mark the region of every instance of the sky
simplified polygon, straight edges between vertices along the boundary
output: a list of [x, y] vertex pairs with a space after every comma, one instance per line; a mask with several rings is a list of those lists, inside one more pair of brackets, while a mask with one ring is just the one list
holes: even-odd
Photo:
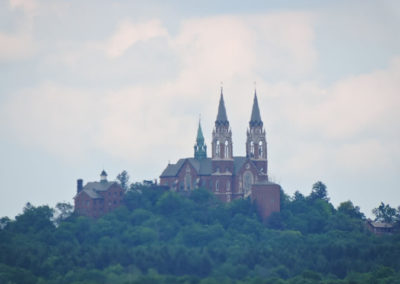
[[128, 171], [132, 182], [158, 178], [168, 162], [174, 163], [180, 158], [193, 156], [193, 147], [200, 115], [206, 142], [209, 148], [222, 84], [227, 114], [232, 130], [235, 156], [245, 155], [245, 141], [255, 87], [267, 136], [270, 179], [282, 185], [285, 192], [291, 196], [297, 190], [308, 196], [315, 181], [324, 181], [333, 205], [350, 200], [368, 216], [372, 216], [371, 210], [383, 202], [395, 207], [400, 205], [399, 183], [400, 157], [400, 1], [231, 1], [118, 1], [0, 0], [0, 216], [13, 217], [21, 213], [25, 203], [54, 206], [58, 202], [73, 202], [78, 177], [85, 182], [99, 180], [100, 172], [105, 168], [111, 181], [123, 170]]

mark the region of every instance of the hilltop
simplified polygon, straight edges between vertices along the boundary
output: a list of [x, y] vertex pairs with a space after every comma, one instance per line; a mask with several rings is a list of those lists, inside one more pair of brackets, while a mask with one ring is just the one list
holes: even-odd
[[400, 275], [400, 235], [376, 236], [366, 230], [364, 214], [350, 201], [343, 202], [336, 209], [330, 202], [326, 191], [313, 190], [307, 197], [297, 192], [292, 198], [281, 192], [281, 213], [274, 213], [264, 224], [257, 214], [254, 206], [249, 199], [243, 199], [224, 204], [217, 200], [214, 195], [203, 189], [195, 190], [187, 197], [152, 186], [135, 185], [125, 194], [124, 205], [97, 220], [71, 214], [72, 207], [61, 204], [54, 210], [47, 206], [34, 207], [28, 204], [14, 221], [5, 217], [1, 219], [0, 241], [0, 283], [23, 283], [27, 284], [74, 283], [234, 283], [399, 283]]

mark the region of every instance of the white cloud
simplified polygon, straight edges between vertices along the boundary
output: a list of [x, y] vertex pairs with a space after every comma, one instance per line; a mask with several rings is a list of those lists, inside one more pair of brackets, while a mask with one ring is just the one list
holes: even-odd
[[112, 58], [121, 56], [128, 49], [137, 42], [144, 41], [157, 37], [162, 37], [167, 36], [167, 32], [159, 20], [156, 19], [140, 23], [133, 24], [130, 20], [127, 20], [120, 22], [115, 33], [113, 35], [105, 44], [105, 50], [108, 56], [112, 57]]
[[10, 0], [9, 6], [12, 10], [21, 9], [23, 12], [23, 17], [16, 17], [16, 25], [15, 30], [6, 32], [0, 31], [0, 61], [11, 61], [24, 59], [32, 56], [37, 51], [37, 45], [34, 40], [32, 32], [33, 30], [33, 17], [37, 14], [38, 6], [35, 0]]
[[65, 87], [61, 87], [50, 83], [46, 83], [33, 89], [25, 89], [13, 95], [11, 99], [2, 105], [1, 121], [3, 122], [1, 126], [7, 134], [17, 139], [21, 144], [43, 148], [48, 152], [66, 159], [78, 159], [84, 152], [88, 146], [93, 145], [93, 139], [91, 133], [95, 132], [98, 125], [96, 123], [102, 115], [102, 105], [98, 105], [98, 97], [92, 93]]
[[[120, 162], [136, 168], [135, 179], [156, 177], [169, 159], [173, 162], [180, 157], [192, 155], [198, 116], [201, 112], [204, 133], [208, 147], [217, 110], [220, 80], [224, 82], [225, 101], [233, 133], [235, 156], [244, 154], [245, 131], [249, 120], [253, 95], [253, 81], [257, 81], [259, 101], [267, 133], [269, 152], [270, 174], [283, 183], [285, 190], [300, 189], [304, 180], [308, 185], [320, 178], [329, 185], [340, 179], [359, 185], [361, 180], [366, 184], [380, 184], [386, 178], [395, 185], [395, 174], [400, 166], [399, 96], [400, 58], [394, 59], [390, 66], [383, 67], [399, 40], [392, 36], [398, 29], [395, 24], [399, 17], [370, 16], [375, 10], [359, 17], [353, 15], [359, 5], [349, 12], [343, 8], [333, 12], [323, 7], [325, 14], [301, 12], [281, 12], [258, 14], [219, 15], [200, 18], [178, 17], [175, 22], [153, 19], [154, 15], [131, 15], [120, 10], [125, 5], [101, 5], [90, 14], [85, 9], [92, 11], [90, 3], [79, 11], [71, 2], [42, 2], [13, 0], [4, 20], [12, 19], [0, 30], [0, 61], [38, 56], [30, 65], [12, 65], [13, 70], [26, 67], [19, 81], [6, 81], [0, 100], [0, 137], [11, 144], [17, 141], [35, 151], [42, 151], [76, 165], [82, 158], [91, 160], [89, 168], [108, 158], [120, 167]], [[349, 65], [358, 66], [357, 60], [341, 63], [356, 56], [355, 52], [364, 53], [368, 67], [349, 69]], [[341, 73], [336, 77], [329, 77], [332, 65]], [[331, 85], [322, 85], [321, 74], [330, 78]], [[338, 22], [331, 21], [345, 12], [347, 16]], [[118, 23], [121, 14], [132, 17]], [[369, 48], [369, 53], [359, 49], [359, 44]], [[287, 181], [292, 182], [293, 188], [286, 188]], [[172, 32], [166, 26], [178, 28]], [[377, 21], [384, 18], [391, 21]]]
[[11, 8], [14, 9], [22, 9], [26, 15], [30, 18], [34, 16], [37, 12], [38, 8], [38, 5], [36, 1], [34, 0], [10, 0], [9, 3]]
[[400, 106], [400, 98], [398, 94], [400, 87], [400, 63], [399, 58], [394, 58], [389, 66], [385, 69], [347, 78], [337, 82], [329, 88], [322, 88], [313, 83], [298, 85], [286, 84], [270, 85], [267, 90], [271, 91], [273, 106], [271, 117], [280, 118], [274, 120], [274, 124], [282, 126], [275, 135], [291, 138], [286, 141], [282, 140], [283, 145], [279, 145], [280, 151], [290, 150], [289, 158], [285, 161], [278, 161], [280, 171], [287, 171], [294, 175], [299, 174], [305, 174], [312, 171], [316, 173], [339, 173], [343, 176], [347, 173], [370, 175], [377, 172], [384, 173], [386, 169], [393, 169], [400, 162], [400, 152], [397, 145], [400, 141], [400, 117], [398, 113]]
[[[255, 16], [226, 16], [192, 19], [184, 22], [176, 36], [170, 36], [158, 20], [149, 21], [134, 25], [128, 21], [121, 23], [114, 34], [107, 42], [106, 49], [109, 56], [123, 57], [126, 51], [137, 42], [160, 36], [168, 39], [168, 46], [181, 62], [177, 77], [167, 82], [153, 85], [140, 84], [97, 92], [54, 84], [44, 84], [21, 92], [2, 107], [10, 131], [22, 141], [29, 141], [63, 157], [66, 149], [80, 155], [92, 146], [118, 158], [135, 159], [149, 158], [147, 152], [162, 159], [176, 159], [184, 153], [191, 154], [198, 112], [202, 112], [206, 138], [210, 136], [213, 120], [216, 114], [219, 80], [225, 81], [226, 104], [234, 133], [236, 155], [244, 152], [245, 131], [250, 114], [252, 99], [252, 81], [256, 79], [260, 90], [261, 110], [268, 130], [274, 131], [275, 139], [282, 139], [276, 147], [275, 157], [285, 156], [284, 151], [288, 151], [291, 156], [276, 162], [278, 170], [294, 173], [299, 170], [304, 173], [323, 164], [338, 168], [349, 156], [355, 162], [347, 164], [356, 167], [361, 156], [368, 155], [378, 163], [386, 149], [383, 138], [361, 142], [359, 135], [374, 136], [375, 132], [385, 137], [399, 127], [392, 122], [397, 118], [396, 109], [400, 106], [397, 94], [400, 64], [397, 58], [387, 69], [348, 78], [336, 83], [331, 87], [323, 88], [315, 82], [310, 81], [294, 84], [284, 81], [269, 83], [258, 71], [267, 70], [289, 74], [311, 73], [318, 57], [313, 42], [313, 16], [306, 13], [277, 13]], [[82, 49], [86, 55], [90, 49], [98, 50], [98, 43], [83, 42]], [[107, 70], [108, 61], [100, 57], [100, 66]], [[79, 69], [79, 56], [74, 58], [72, 66]], [[365, 171], [365, 164], [359, 164], [360, 171]], [[335, 141], [335, 146], [327, 145], [327, 141]], [[294, 146], [290, 141], [298, 141]]]
[[23, 59], [31, 56], [35, 53], [36, 47], [32, 37], [29, 33], [23, 32], [16, 34], [8, 34], [0, 32], [0, 61], [7, 61]]

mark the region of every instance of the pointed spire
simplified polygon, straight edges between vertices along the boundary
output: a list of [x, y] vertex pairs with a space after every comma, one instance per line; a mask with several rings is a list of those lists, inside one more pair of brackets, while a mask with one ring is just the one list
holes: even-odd
[[216, 122], [215, 120], [216, 125], [229, 125], [229, 123], [227, 117], [224, 101], [223, 96], [223, 89], [221, 85], [221, 92], [219, 104], [217, 117]]
[[250, 127], [255, 126], [263, 126], [263, 122], [262, 122], [260, 113], [260, 109], [258, 106], [257, 92], [258, 91], [254, 90], [254, 95], [253, 108], [251, 112], [250, 125]]
[[202, 143], [200, 144], [204, 144], [204, 138], [201, 126], [200, 119], [199, 121], [197, 135], [196, 142], [197, 140], [197, 144]]
[[199, 120], [198, 129], [197, 134], [196, 143], [194, 147], [194, 155], [195, 159], [199, 160], [207, 157], [207, 148], [205, 144], [204, 143], [204, 138], [201, 126], [200, 119]]
[[251, 119], [249, 123], [250, 125], [250, 127], [255, 126], [263, 126], [263, 122], [262, 122], [259, 108], [258, 103], [257, 94], [255, 89], [253, 105], [252, 109], [251, 118]]

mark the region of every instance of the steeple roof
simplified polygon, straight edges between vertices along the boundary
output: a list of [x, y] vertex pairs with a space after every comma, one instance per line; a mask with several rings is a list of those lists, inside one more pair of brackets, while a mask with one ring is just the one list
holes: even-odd
[[260, 111], [259, 109], [257, 95], [255, 90], [254, 97], [253, 106], [252, 108], [251, 119], [249, 123], [251, 128], [251, 126], [263, 126], [263, 123], [261, 119]]
[[198, 144], [203, 144], [204, 142], [204, 138], [202, 130], [200, 120], [198, 126], [197, 136], [196, 140]]
[[223, 90], [221, 87], [221, 92], [219, 104], [217, 118], [215, 123], [218, 124], [225, 124], [225, 125], [229, 124], [229, 121], [228, 121], [225, 107], [223, 95]]
[[207, 148], [205, 144], [204, 143], [204, 137], [202, 131], [200, 120], [199, 121], [197, 134], [196, 143], [194, 147], [194, 155], [195, 159], [199, 160], [203, 159], [207, 157]]

